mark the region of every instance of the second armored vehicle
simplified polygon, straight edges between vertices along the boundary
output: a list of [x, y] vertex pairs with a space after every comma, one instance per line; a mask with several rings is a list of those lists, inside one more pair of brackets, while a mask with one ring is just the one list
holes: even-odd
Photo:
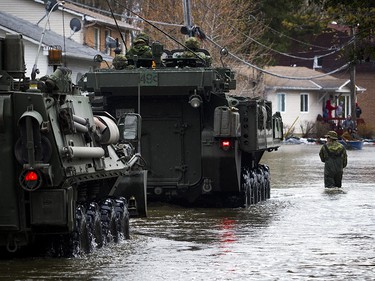
[[[279, 141], [282, 137], [282, 122], [280, 114], [272, 114], [272, 104], [264, 99], [255, 99], [231, 95], [230, 91], [236, 88], [235, 74], [231, 69], [224, 67], [211, 67], [207, 50], [180, 50], [166, 51], [159, 42], [154, 42], [151, 48], [153, 58], [146, 58], [135, 55], [109, 69], [103, 69], [87, 73], [82, 81], [82, 86], [85, 90], [94, 94], [95, 105], [117, 117], [128, 112], [142, 114], [142, 127], [141, 150], [149, 171], [147, 188], [149, 200], [159, 200], [193, 205], [210, 206], [230, 206], [234, 207], [248, 205], [267, 199], [270, 195], [270, 180], [268, 167], [259, 163], [265, 151], [277, 150]], [[183, 56], [187, 52], [191, 53], [187, 56]]]

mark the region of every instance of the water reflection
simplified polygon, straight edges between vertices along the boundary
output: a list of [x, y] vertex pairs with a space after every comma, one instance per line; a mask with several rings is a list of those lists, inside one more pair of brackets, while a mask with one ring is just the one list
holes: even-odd
[[238, 241], [238, 239], [236, 235], [235, 227], [236, 221], [232, 219], [228, 219], [226, 218], [222, 220], [221, 219], [221, 224], [219, 226], [221, 230], [220, 238], [218, 247], [220, 251], [219, 255], [224, 255], [224, 254], [232, 252], [231, 245], [237, 241]]
[[375, 209], [374, 176], [372, 172], [374, 165], [375, 147], [366, 147], [361, 151], [348, 151], [349, 162], [344, 174], [342, 191], [325, 191], [323, 187], [323, 165], [318, 156], [320, 146], [312, 145], [284, 145], [278, 152], [266, 153], [262, 162], [270, 165], [272, 190], [271, 199], [247, 209], [189, 209], [167, 205], [150, 205], [148, 219], [131, 219], [131, 239], [94, 252], [88, 256], [74, 259], [28, 259], [0, 261], [0, 279], [11, 280], [49, 279], [68, 280], [78, 279], [93, 280], [271, 280], [372, 280], [375, 275], [375, 257], [374, 253], [375, 227]]

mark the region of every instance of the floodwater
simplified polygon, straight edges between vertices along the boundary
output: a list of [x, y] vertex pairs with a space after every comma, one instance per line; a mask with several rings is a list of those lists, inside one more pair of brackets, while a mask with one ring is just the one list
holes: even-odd
[[145, 219], [131, 219], [131, 239], [96, 250], [87, 256], [75, 258], [30, 258], [7, 260], [0, 260], [0, 280], [176, 280], [375, 280], [375, 181], [374, 168], [375, 146], [366, 146], [360, 151], [348, 151], [348, 166], [344, 171], [343, 192], [325, 192], [323, 186], [323, 165], [318, 156], [320, 145], [300, 145], [282, 145], [279, 151], [265, 154], [261, 162], [270, 165], [272, 190], [271, 199], [247, 209], [189, 209], [172, 206], [150, 206], [149, 218]]

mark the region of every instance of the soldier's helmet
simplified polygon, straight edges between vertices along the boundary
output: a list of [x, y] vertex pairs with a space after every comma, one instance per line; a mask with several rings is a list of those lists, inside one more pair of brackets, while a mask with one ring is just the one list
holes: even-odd
[[196, 50], [200, 48], [200, 45], [198, 40], [194, 37], [189, 37], [185, 42], [185, 46], [192, 50]]
[[135, 45], [140, 44], [150, 45], [149, 44], [149, 36], [143, 32], [139, 34], [135, 37], [134, 42]]
[[330, 138], [334, 140], [337, 140], [338, 139], [338, 135], [337, 134], [335, 131], [329, 131], [325, 136], [326, 138]]
[[112, 64], [115, 68], [115, 69], [119, 70], [120, 69], [124, 69], [127, 65], [127, 59], [124, 55], [120, 54], [119, 54], [117, 55], [116, 55], [112, 62]]

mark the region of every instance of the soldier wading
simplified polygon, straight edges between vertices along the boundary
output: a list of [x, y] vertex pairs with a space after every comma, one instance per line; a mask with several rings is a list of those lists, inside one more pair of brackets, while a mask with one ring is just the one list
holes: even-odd
[[338, 137], [336, 131], [329, 131], [325, 136], [327, 139], [327, 143], [322, 146], [319, 154], [321, 161], [325, 163], [324, 172], [324, 183], [326, 188], [341, 187], [342, 185], [343, 170], [347, 165], [347, 153], [345, 147], [337, 141]]

